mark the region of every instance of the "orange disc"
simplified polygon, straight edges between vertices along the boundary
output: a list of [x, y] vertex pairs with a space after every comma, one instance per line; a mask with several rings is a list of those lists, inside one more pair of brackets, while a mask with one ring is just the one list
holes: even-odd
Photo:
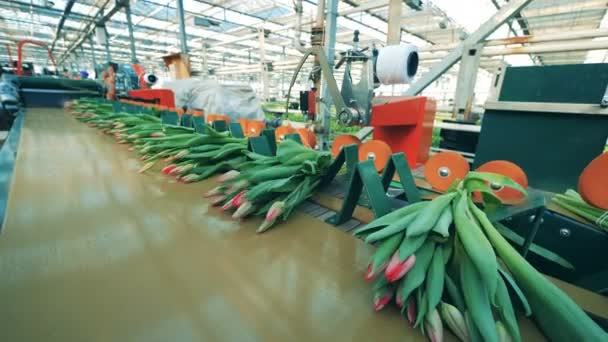
[[590, 162], [585, 168], [579, 177], [578, 188], [579, 193], [587, 203], [604, 210], [608, 210], [608, 152], [605, 152]]
[[246, 136], [251, 137], [259, 136], [261, 134], [262, 130], [266, 128], [266, 124], [262, 121], [256, 120], [248, 120], [247, 128], [247, 132]]
[[434, 155], [427, 160], [424, 167], [424, 177], [434, 189], [443, 192], [447, 191], [452, 184], [457, 179], [463, 179], [470, 170], [469, 162], [464, 157], [457, 153], [449, 151], [445, 151]]
[[284, 140], [286, 135], [297, 133], [295, 129], [293, 127], [289, 126], [280, 126], [275, 129], [275, 137], [277, 142], [283, 141]]
[[336, 136], [332, 144], [332, 150], [331, 148], [332, 155], [335, 159], [337, 157], [341, 150], [343, 146], [354, 144], [361, 145], [361, 143], [360, 139], [353, 135], [344, 134], [346, 135], [342, 135]]
[[316, 137], [314, 133], [310, 130], [306, 128], [298, 128], [297, 131], [304, 146], [314, 149], [316, 146]]
[[[485, 163], [479, 167], [476, 171], [483, 172], [489, 172], [499, 174], [508, 177], [520, 185], [525, 189], [528, 187], [528, 181], [525, 172], [517, 165], [511, 162], [504, 160], [496, 160]], [[498, 183], [498, 189], [493, 191], [504, 204], [516, 204], [520, 202], [524, 199], [524, 195], [517, 190], [507, 187], [503, 187]]]
[[389, 145], [382, 141], [378, 140], [371, 140], [362, 144], [359, 148], [359, 161], [372, 160], [374, 163], [375, 167], [378, 172], [381, 172], [384, 168], [386, 164], [392, 153]]

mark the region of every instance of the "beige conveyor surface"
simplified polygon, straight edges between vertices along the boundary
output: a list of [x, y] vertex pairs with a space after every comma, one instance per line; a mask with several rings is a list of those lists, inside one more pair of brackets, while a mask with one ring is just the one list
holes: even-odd
[[[30, 109], [26, 116], [3, 232], [0, 238], [0, 341], [296, 341], [425, 341], [419, 330], [410, 328], [394, 307], [374, 314], [371, 301], [371, 285], [362, 279], [370, 249], [360, 241], [305, 214], [295, 213], [288, 222], [263, 235], [255, 235], [258, 219], [238, 223], [206, 204], [200, 194], [214, 185], [212, 181], [188, 185], [173, 182], [156, 172], [138, 175], [139, 162], [125, 145], [117, 145], [114, 140], [64, 114], [62, 110]], [[538, 334], [527, 321], [523, 333], [526, 341], [538, 340]]]

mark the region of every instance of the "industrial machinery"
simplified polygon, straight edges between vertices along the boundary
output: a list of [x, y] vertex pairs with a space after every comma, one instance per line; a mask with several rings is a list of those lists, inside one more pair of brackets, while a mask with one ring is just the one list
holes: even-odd
[[148, 89], [157, 82], [158, 78], [153, 74], [146, 73], [143, 67], [138, 64], [119, 64], [110, 62], [106, 70], [102, 73], [107, 89], [106, 98], [112, 100], [122, 96], [128, 96], [129, 91], [139, 89]]
[[[358, 42], [358, 31], [354, 31], [353, 48], [341, 53], [341, 58], [334, 68], [339, 69], [344, 66], [343, 82], [339, 90], [331, 68], [321, 47], [315, 46], [307, 50], [297, 67], [291, 81], [288, 93], [296, 82], [297, 74], [309, 56], [314, 54], [319, 60], [322, 73], [336, 110], [336, 119], [340, 124], [350, 126], [373, 126], [373, 142], [367, 142], [361, 145], [361, 158], [374, 160], [377, 168], [380, 172], [391, 152], [404, 152], [411, 168], [426, 161], [432, 138], [432, 129], [436, 107], [435, 100], [423, 96], [409, 97], [391, 97], [375, 96], [374, 89], [383, 84], [392, 84], [407, 83], [416, 73], [418, 65], [418, 55], [415, 49], [407, 45], [389, 46], [379, 50], [374, 47], [359, 49]], [[315, 132], [325, 136], [329, 135], [329, 119], [316, 114], [315, 121], [322, 125], [315, 125]], [[356, 63], [361, 75], [358, 81], [354, 81], [352, 73]], [[353, 139], [340, 139], [339, 141], [353, 142]], [[329, 99], [316, 99], [327, 104]], [[309, 112], [311, 106], [309, 101]], [[391, 64], [396, 62], [396, 66]]]

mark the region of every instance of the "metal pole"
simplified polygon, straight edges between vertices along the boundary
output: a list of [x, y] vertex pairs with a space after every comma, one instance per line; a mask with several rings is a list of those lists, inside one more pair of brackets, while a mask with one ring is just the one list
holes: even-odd
[[263, 28], [259, 30], [259, 40], [260, 58], [261, 72], [262, 88], [263, 86], [262, 96], [264, 100], [268, 100], [269, 96], [269, 86], [268, 73], [265, 58], [266, 58], [265, 53], [265, 33]]
[[[109, 64], [111, 61], [111, 55], [109, 45], [109, 39], [106, 38], [105, 44], [106, 56], [106, 62], [107, 62], [109, 66]], [[105, 26], [103, 27], [106, 37], [108, 37], [108, 35], [106, 27]]]
[[177, 0], [177, 12], [179, 32], [179, 36], [181, 52], [183, 54], [188, 54], [187, 39], [185, 27], [185, 22], [184, 9], [183, 0]]
[[396, 45], [400, 44], [401, 38], [401, 24], [402, 4], [402, 0], [390, 0], [389, 2], [388, 15], [388, 21], [387, 45]]
[[[338, 0], [328, 0], [326, 4], [327, 14], [326, 13], [325, 32], [325, 40], [324, 42], [327, 59], [329, 66], [329, 70], [333, 70], [334, 68], [335, 49], [338, 11]], [[331, 114], [330, 110], [332, 101], [327, 84], [327, 80], [323, 79], [322, 94], [323, 103], [322, 108], [322, 116], [323, 134], [320, 140], [320, 145], [322, 150], [328, 148], [329, 143], [328, 139], [330, 131], [330, 126]]]
[[202, 42], [202, 63], [201, 68], [202, 66], [202, 71], [203, 75], [208, 75], [209, 73], [207, 55], [207, 47], [205, 42], [203, 40]]
[[90, 47], [92, 55], [92, 61], [94, 73], [94, 77], [96, 80], [97, 76], [97, 65], [95, 49], [94, 45], [93, 40], [92, 38], [89, 38]]
[[130, 47], [131, 59], [131, 63], [136, 64], [138, 63], [136, 54], [135, 45], [135, 40], [134, 36], [132, 19], [131, 14], [130, 6], [126, 4], [125, 9], [125, 13], [127, 21], [127, 25], [129, 37]]

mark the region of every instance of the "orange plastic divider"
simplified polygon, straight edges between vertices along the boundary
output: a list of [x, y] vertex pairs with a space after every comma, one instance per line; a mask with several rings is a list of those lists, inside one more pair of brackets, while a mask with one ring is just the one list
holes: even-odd
[[334, 141], [333, 141], [331, 150], [333, 158], [337, 157], [342, 147], [347, 145], [354, 144], [361, 145], [361, 140], [355, 136], [354, 135], [344, 134], [345, 135], [340, 135], [335, 137]]
[[[483, 172], [489, 172], [499, 174], [508, 177], [519, 184], [525, 189], [528, 187], [528, 181], [527, 176], [523, 170], [517, 165], [509, 161], [503, 160], [496, 160], [494, 161], [490, 161], [480, 166], [476, 171]], [[495, 195], [505, 204], [516, 204], [522, 202], [525, 198], [524, 194], [514, 189], [506, 187], [503, 187], [494, 191]]]
[[603, 210], [608, 210], [608, 152], [605, 152], [593, 160], [585, 168], [579, 177], [578, 188], [580, 194], [586, 202]]

